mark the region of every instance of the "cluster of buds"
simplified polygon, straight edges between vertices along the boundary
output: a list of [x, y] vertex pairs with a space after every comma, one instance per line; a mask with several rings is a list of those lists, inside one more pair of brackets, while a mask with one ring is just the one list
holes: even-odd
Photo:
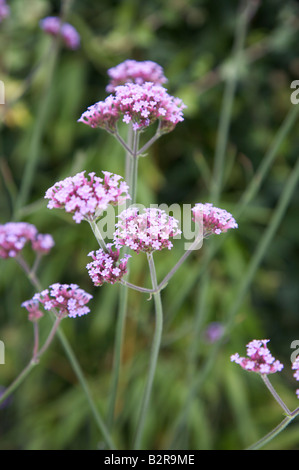
[[94, 173], [89, 173], [89, 178], [85, 176], [85, 171], [72, 176], [56, 183], [46, 191], [45, 198], [50, 200], [47, 207], [50, 209], [57, 208], [63, 209], [69, 213], [74, 213], [73, 218], [76, 223], [80, 223], [83, 219], [90, 221], [95, 220], [100, 216], [102, 212], [106, 210], [109, 204], [114, 205], [120, 205], [124, 203], [126, 199], [130, 198], [128, 191], [128, 185], [123, 181], [121, 176], [113, 174], [109, 172], [103, 172], [104, 178], [97, 177]]
[[56, 37], [60, 35], [65, 46], [69, 49], [74, 50], [79, 48], [80, 44], [80, 36], [76, 29], [70, 24], [65, 22], [63, 23], [59, 17], [51, 16], [41, 19], [40, 24], [41, 28], [48, 34], [52, 36]]
[[203, 237], [207, 237], [212, 234], [219, 234], [227, 232], [228, 229], [238, 228], [238, 224], [236, 222], [234, 218], [230, 213], [223, 209], [218, 208], [213, 206], [213, 204], [209, 203], [202, 204], [198, 202], [192, 210], [193, 214], [193, 220], [197, 223], [202, 224], [203, 230]]
[[40, 234], [34, 225], [24, 222], [9, 222], [3, 225], [0, 225], [0, 258], [13, 258], [17, 256], [19, 252], [23, 249], [26, 243], [30, 242], [33, 250], [38, 254], [47, 254], [54, 245], [54, 241], [51, 235], [47, 234]]
[[56, 283], [39, 293], [36, 293], [31, 300], [23, 302], [22, 306], [26, 308], [34, 320], [40, 315], [39, 304], [41, 304], [46, 311], [55, 309], [59, 318], [70, 317], [75, 317], [84, 315], [90, 312], [90, 309], [85, 305], [92, 299], [92, 295], [87, 293], [76, 284], [62, 284]]
[[10, 9], [5, 0], [0, 0], [0, 22], [1, 24], [2, 20], [8, 17], [10, 13]]
[[109, 69], [107, 73], [110, 78], [110, 82], [106, 88], [106, 92], [113, 93], [117, 86], [126, 84], [127, 83], [134, 83], [141, 85], [146, 82], [150, 82], [161, 85], [167, 82], [167, 78], [164, 76], [164, 72], [162, 67], [156, 63], [152, 61], [146, 61], [126, 60], [118, 65]]
[[241, 366], [244, 370], [256, 372], [260, 374], [265, 375], [271, 374], [282, 370], [284, 366], [280, 362], [273, 357], [266, 345], [270, 340], [253, 340], [247, 344], [247, 357], [240, 357], [238, 353], [231, 356], [231, 361], [235, 362]]
[[98, 102], [87, 109], [81, 116], [78, 121], [86, 124], [93, 128], [99, 127], [113, 133], [116, 131], [116, 125], [119, 119], [127, 124], [132, 123], [134, 130], [143, 130], [158, 120], [160, 124], [160, 132], [168, 132], [174, 129], [177, 124], [183, 120], [183, 115], [182, 110], [186, 107], [181, 99], [173, 97], [167, 93], [167, 90], [163, 87], [150, 82], [146, 82], [141, 85], [134, 83], [128, 83], [116, 87], [113, 95], [109, 95], [103, 102]]
[[165, 248], [171, 249], [173, 245], [170, 239], [180, 234], [179, 223], [175, 218], [168, 215], [165, 211], [154, 208], [145, 208], [141, 214], [138, 207], [130, 207], [122, 212], [119, 216], [119, 221], [116, 225], [116, 230], [114, 234], [114, 239], [116, 247], [126, 246], [138, 253], [141, 251], [148, 253], [155, 251], [159, 251]]
[[92, 257], [93, 261], [87, 264], [87, 269], [90, 276], [95, 286], [100, 286], [106, 283], [114, 284], [119, 281], [127, 272], [127, 263], [130, 255], [126, 254], [122, 259], [119, 259], [120, 253], [119, 249], [113, 252], [112, 244], [107, 244], [107, 251], [100, 249], [95, 252], [90, 252], [88, 256]]

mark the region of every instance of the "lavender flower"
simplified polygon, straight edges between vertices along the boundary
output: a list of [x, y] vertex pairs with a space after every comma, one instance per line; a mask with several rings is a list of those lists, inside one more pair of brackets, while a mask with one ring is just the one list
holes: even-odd
[[146, 82], [151, 82], [155, 84], [162, 84], [168, 81], [164, 75], [163, 68], [155, 62], [151, 61], [143, 61], [139, 62], [134, 60], [127, 60], [114, 67], [109, 69], [107, 73], [110, 78], [110, 82], [106, 88], [106, 92], [113, 93], [116, 87], [130, 82], [135, 84], [141, 85]]
[[68, 23], [62, 23], [60, 17], [51, 16], [45, 18], [40, 21], [40, 26], [46, 33], [51, 35], [55, 37], [60, 34], [62, 38], [64, 45], [69, 49], [74, 50], [79, 48], [80, 44], [80, 36], [77, 31], [73, 26]]
[[9, 16], [10, 13], [10, 9], [8, 5], [7, 5], [5, 0], [0, 0], [0, 22], [1, 24], [2, 20]]
[[38, 253], [46, 255], [54, 245], [54, 241], [51, 235], [47, 234], [39, 234], [35, 226], [25, 222], [9, 222], [3, 225], [0, 225], [0, 258], [16, 257], [18, 254], [24, 247], [27, 242], [31, 242], [32, 249]]
[[38, 303], [42, 304], [45, 310], [57, 309], [59, 318], [81, 316], [90, 312], [90, 309], [86, 305], [93, 296], [87, 293], [76, 284], [62, 284], [56, 283], [39, 293], [36, 293], [30, 301], [26, 301], [21, 305], [28, 310], [29, 314], [36, 315], [38, 308]]
[[203, 236], [206, 237], [212, 234], [220, 234], [225, 232], [229, 229], [238, 228], [238, 225], [232, 215], [228, 212], [226, 210], [213, 207], [213, 204], [209, 203], [204, 204], [200, 203], [196, 203], [194, 208], [192, 208], [193, 216], [193, 220], [198, 223], [203, 224]]
[[82, 122], [93, 128], [100, 127], [105, 129], [112, 133], [116, 131], [116, 123], [122, 117], [123, 122], [127, 124], [132, 122], [134, 130], [142, 130], [158, 120], [160, 121], [160, 132], [169, 132], [174, 129], [177, 124], [183, 120], [183, 115], [182, 110], [186, 107], [182, 101], [169, 95], [164, 87], [147, 82], [141, 85], [130, 83], [115, 88], [115, 95], [109, 95], [104, 102], [99, 102], [94, 105], [89, 107], [87, 111], [82, 114], [78, 122]]
[[284, 366], [277, 360], [272, 356], [269, 350], [266, 345], [270, 340], [254, 340], [247, 344], [247, 357], [240, 357], [238, 353], [231, 356], [231, 361], [236, 363], [240, 365], [243, 369], [250, 371], [256, 372], [263, 375], [271, 374], [282, 370]]
[[123, 211], [119, 216], [119, 221], [116, 225], [117, 228], [114, 234], [115, 247], [127, 246], [139, 254], [140, 251], [147, 252], [151, 252], [165, 248], [171, 249], [173, 245], [169, 239], [181, 233], [178, 228], [179, 222], [174, 218], [166, 214], [166, 212], [155, 208], [146, 208], [143, 213], [139, 213], [139, 208], [132, 207]]
[[126, 266], [130, 255], [126, 254], [123, 258], [119, 260], [119, 248], [115, 251], [112, 250], [112, 244], [107, 244], [107, 253], [102, 249], [100, 249], [95, 252], [90, 252], [88, 256], [92, 257], [93, 261], [86, 265], [90, 276], [95, 286], [101, 286], [106, 282], [112, 284], [114, 284], [120, 280], [127, 272]]
[[28, 318], [29, 321], [33, 322], [37, 322], [43, 315], [42, 311], [39, 308], [39, 302], [36, 300], [31, 299], [31, 300], [24, 301], [21, 305], [21, 306], [26, 308], [29, 313]]
[[[292, 365], [292, 369], [295, 370], [295, 371], [293, 375], [296, 380], [299, 381], [299, 355], [295, 360]], [[299, 398], [299, 389], [297, 389], [296, 392], [297, 397]]]
[[72, 177], [68, 177], [64, 180], [58, 182], [46, 191], [45, 198], [50, 200], [47, 206], [49, 209], [58, 208], [63, 208], [67, 212], [74, 214], [73, 218], [78, 224], [84, 219], [89, 221], [96, 220], [109, 205], [121, 205], [126, 199], [130, 198], [128, 191], [128, 186], [124, 181], [120, 181], [122, 177], [109, 172], [103, 171], [104, 178], [97, 177], [94, 173], [89, 173], [89, 180], [85, 175], [85, 170]]

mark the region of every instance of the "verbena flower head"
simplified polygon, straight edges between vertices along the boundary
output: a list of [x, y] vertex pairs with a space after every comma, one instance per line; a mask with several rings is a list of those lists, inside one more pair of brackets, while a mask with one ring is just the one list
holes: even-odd
[[167, 93], [166, 89], [151, 82], [146, 82], [141, 85], [130, 83], [115, 87], [115, 95], [109, 95], [104, 102], [99, 102], [94, 105], [89, 107], [87, 111], [82, 114], [78, 122], [82, 122], [94, 128], [99, 127], [103, 128], [111, 132], [115, 132], [116, 128], [116, 123], [120, 119], [127, 124], [132, 123], [134, 130], [140, 130], [144, 129], [158, 120], [160, 121], [160, 133], [169, 132], [174, 129], [177, 124], [183, 120], [183, 115], [182, 110], [186, 107], [181, 99], [173, 97]]
[[233, 216], [228, 212], [226, 210], [214, 207], [213, 204], [209, 203], [201, 204], [203, 203], [197, 203], [193, 209], [192, 207], [193, 216], [193, 220], [198, 223], [203, 225], [203, 236], [206, 237], [212, 234], [220, 234], [225, 232], [229, 229], [238, 228], [238, 224], [236, 222]]
[[[292, 369], [295, 370], [295, 371], [293, 375], [296, 380], [299, 381], [299, 355], [295, 360], [292, 365]], [[297, 397], [299, 398], [299, 389], [297, 389], [296, 392]]]
[[9, 16], [10, 13], [10, 9], [5, 0], [0, 0], [0, 22], [1, 24], [2, 20]]
[[127, 246], [138, 253], [141, 251], [149, 253], [155, 251], [159, 251], [165, 248], [171, 249], [173, 245], [170, 238], [180, 234], [179, 223], [176, 219], [168, 215], [165, 211], [154, 208], [146, 208], [141, 214], [138, 207], [131, 207], [119, 214], [119, 221], [116, 225], [116, 230], [114, 234], [115, 247]]
[[40, 23], [41, 28], [48, 34], [55, 36], [61, 35], [64, 45], [69, 49], [74, 50], [79, 48], [80, 44], [80, 35], [74, 27], [68, 23], [62, 23], [60, 17], [50, 16], [41, 20]]
[[146, 82], [151, 82], [157, 84], [163, 84], [167, 82], [167, 78], [164, 76], [164, 72], [162, 67], [156, 63], [152, 61], [146, 61], [126, 60], [118, 65], [109, 69], [108, 69], [107, 73], [110, 78], [110, 82], [106, 88], [106, 92], [113, 93], [116, 87], [128, 83], [134, 83], [141, 85]]
[[92, 299], [92, 295], [87, 293], [76, 284], [62, 284], [56, 283], [41, 292], [34, 295], [31, 301], [27, 301], [22, 304], [30, 313], [30, 309], [36, 307], [39, 302], [45, 310], [57, 309], [57, 314], [59, 318], [63, 318], [67, 316], [72, 317], [82, 316], [90, 312], [90, 309], [85, 305]]
[[51, 235], [47, 234], [39, 234], [35, 226], [25, 222], [9, 222], [3, 225], [0, 225], [0, 258], [12, 258], [17, 256], [19, 252], [23, 249], [26, 243], [30, 242], [33, 250], [41, 254], [47, 254], [54, 245], [54, 241]]
[[22, 307], [26, 308], [29, 313], [28, 318], [29, 321], [36, 322], [43, 316], [43, 312], [39, 309], [39, 302], [36, 300], [31, 299], [26, 301], [21, 304]]
[[123, 181], [121, 176], [104, 171], [102, 172], [104, 176], [103, 178], [96, 176], [94, 172], [90, 173], [87, 178], [84, 171], [72, 177], [68, 177], [65, 179], [56, 183], [46, 191], [45, 198], [50, 200], [47, 206], [50, 209], [56, 208], [63, 209], [69, 213], [74, 213], [73, 218], [78, 224], [84, 219], [89, 221], [97, 219], [103, 211], [107, 209], [108, 205], [122, 205], [126, 199], [130, 198], [128, 191], [128, 185]]
[[254, 340], [247, 344], [247, 357], [240, 357], [238, 353], [231, 356], [231, 361], [236, 363], [240, 365], [243, 369], [250, 371], [256, 372], [263, 375], [271, 374], [282, 370], [284, 366], [277, 360], [272, 356], [269, 350], [266, 345], [270, 340]]
[[113, 244], [107, 244], [107, 253], [102, 249], [100, 249], [95, 252], [90, 252], [88, 256], [92, 257], [93, 261], [87, 264], [88, 273], [92, 280], [95, 286], [101, 286], [106, 282], [111, 284], [115, 284], [116, 282], [120, 281], [123, 276], [127, 273], [127, 263], [130, 255], [126, 254], [122, 259], [119, 259], [119, 248], [115, 251], [112, 250]]

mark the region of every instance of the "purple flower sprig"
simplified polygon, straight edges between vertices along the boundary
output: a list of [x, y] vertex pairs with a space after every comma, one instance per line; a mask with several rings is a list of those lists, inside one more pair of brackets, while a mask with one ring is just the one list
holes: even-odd
[[131, 256], [129, 254], [125, 254], [123, 258], [119, 260], [120, 253], [120, 249], [113, 250], [113, 244], [106, 244], [106, 251], [100, 249], [95, 252], [94, 251], [90, 252], [88, 256], [92, 257], [93, 261], [87, 264], [87, 269], [90, 276], [95, 286], [101, 286], [105, 283], [115, 284], [115, 283], [120, 281], [127, 272], [127, 266], [128, 260]]
[[7, 258], [15, 258], [20, 253], [27, 243], [31, 243], [31, 248], [39, 255], [44, 255], [48, 253], [54, 245], [54, 241], [51, 235], [47, 234], [40, 234], [34, 225], [24, 222], [9, 222], [3, 225], [0, 225], [0, 258], [6, 259]]
[[65, 22], [63, 23], [59, 17], [50, 16], [45, 18], [40, 21], [40, 28], [48, 34], [52, 36], [56, 37], [60, 35], [62, 39], [63, 43], [67, 48], [71, 50], [77, 50], [80, 46], [80, 36], [76, 29], [70, 24]]
[[134, 83], [140, 85], [146, 82], [150, 82], [161, 85], [167, 82], [167, 78], [164, 76], [164, 72], [162, 67], [156, 63], [152, 61], [147, 61], [125, 60], [125, 61], [112, 68], [108, 69], [107, 73], [110, 78], [110, 82], [106, 88], [106, 92], [113, 93], [117, 86], [126, 84], [127, 83]]
[[228, 212], [226, 210], [215, 207], [210, 203], [197, 203], [192, 210], [193, 214], [193, 220], [197, 223], [202, 224], [203, 232], [203, 238], [207, 237], [212, 234], [219, 234], [227, 232], [227, 230], [231, 229], [238, 228], [238, 225], [233, 216]]
[[116, 225], [116, 230], [114, 234], [114, 241], [117, 248], [125, 246], [131, 249], [137, 253], [141, 251], [147, 253], [155, 251], [159, 251], [165, 248], [171, 249], [173, 245], [170, 239], [180, 234], [179, 223], [174, 217], [168, 216], [166, 212], [162, 210], [154, 208], [147, 208], [142, 212], [136, 207], [130, 207], [122, 212], [119, 216], [119, 221]]
[[36, 293], [31, 300], [23, 302], [22, 306], [26, 308], [29, 314], [36, 314], [38, 310], [38, 304], [41, 304], [46, 311], [55, 310], [58, 318], [72, 317], [73, 318], [84, 315], [90, 312], [90, 309], [86, 306], [93, 296], [87, 293], [76, 284], [64, 284], [56, 283], [39, 293]]
[[282, 370], [284, 366], [277, 360], [273, 357], [266, 345], [270, 340], [254, 340], [247, 344], [247, 357], [240, 357], [238, 353], [231, 356], [231, 361], [236, 363], [240, 365], [243, 369], [261, 374], [262, 375], [272, 374], [278, 372]]
[[5, 0], [0, 0], [0, 22], [1, 24], [2, 20], [8, 17], [10, 13], [10, 8], [7, 4]]
[[89, 221], [94, 221], [99, 218], [103, 211], [107, 209], [108, 205], [120, 205], [124, 203], [126, 199], [130, 198], [128, 190], [128, 186], [121, 176], [109, 172], [103, 171], [104, 178], [97, 177], [94, 172], [90, 173], [86, 178], [85, 171], [65, 179], [56, 183], [46, 191], [45, 198], [50, 200], [47, 206], [50, 209], [56, 208], [63, 209], [68, 213], [74, 213], [73, 218], [76, 223], [81, 223], [83, 219]]
[[93, 128], [102, 128], [113, 134], [117, 132], [117, 123], [120, 119], [127, 124], [131, 123], [135, 131], [145, 129], [159, 119], [159, 133], [161, 134], [172, 131], [178, 123], [183, 121], [183, 109], [186, 107], [181, 99], [173, 97], [167, 93], [166, 89], [151, 82], [146, 82], [141, 85], [134, 83], [128, 83], [116, 87], [113, 95], [109, 95], [104, 101], [100, 101], [89, 107], [81, 116], [77, 121], [83, 123]]

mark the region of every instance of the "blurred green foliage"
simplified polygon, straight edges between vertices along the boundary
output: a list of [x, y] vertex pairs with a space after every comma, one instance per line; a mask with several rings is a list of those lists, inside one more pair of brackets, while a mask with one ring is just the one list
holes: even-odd
[[[44, 192], [57, 181], [82, 170], [99, 172], [103, 170], [124, 174], [124, 154], [116, 140], [101, 130], [94, 130], [76, 121], [89, 105], [106, 97], [107, 69], [129, 58], [156, 61], [164, 68], [169, 92], [186, 102], [185, 120], [171, 133], [159, 139], [140, 162], [137, 200], [141, 203], [191, 204], [209, 201], [216, 143], [225, 81], [234, 70], [231, 54], [235, 28], [241, 2], [220, 0], [126, 1], [97, 0], [73, 1], [67, 18], [81, 34], [81, 48], [76, 52], [60, 48], [48, 88], [52, 39], [39, 29], [39, 19], [60, 12], [60, 1], [28, 0], [10, 0], [11, 16], [0, 24], [0, 79], [5, 83], [6, 105], [1, 105], [0, 176], [0, 224], [12, 220], [28, 162], [36, 151], [34, 174], [27, 199], [21, 201], [18, 219], [33, 223], [41, 233], [51, 233], [57, 243], [51, 253], [42, 260], [38, 274], [44, 287], [54, 282], [75, 283], [94, 295], [91, 314], [76, 320], [65, 320], [62, 326], [82, 366], [99, 409], [105, 419], [109, 394], [119, 290], [117, 286], [93, 287], [86, 271], [87, 254], [98, 247], [87, 224], [76, 225], [64, 212], [47, 210]], [[296, 408], [295, 384], [290, 367], [291, 342], [299, 337], [298, 303], [299, 261], [298, 189], [294, 193], [276, 233], [237, 311], [229, 338], [214, 357], [212, 366], [197, 389], [193, 401], [188, 399], [192, 380], [198, 380], [214, 349], [203, 333], [211, 322], [225, 322], [254, 252], [270, 221], [289, 174], [299, 156], [298, 119], [279, 147], [276, 157], [259, 190], [238, 221], [239, 229], [228, 235], [206, 270], [202, 269], [210, 241], [206, 241], [173, 278], [162, 294], [165, 316], [163, 339], [144, 439], [146, 449], [242, 449], [261, 437], [280, 422], [283, 413], [257, 376], [246, 373], [230, 361], [230, 355], [237, 351], [243, 354], [247, 343], [254, 338], [269, 338], [271, 353], [285, 364], [284, 371], [271, 379], [291, 409]], [[298, 47], [299, 7], [295, 0], [256, 2], [257, 10], [249, 24], [233, 108], [224, 168], [224, 185], [218, 205], [236, 214], [241, 196], [257, 170], [292, 105], [290, 85], [299, 75]], [[75, 375], [57, 338], [48, 352], [0, 414], [0, 449], [100, 449], [103, 444]], [[142, 294], [131, 291], [130, 296], [115, 426], [113, 435], [120, 449], [129, 449], [134, 435], [149, 356], [154, 323], [153, 304]], [[32, 329], [20, 304], [33, 296], [34, 290], [14, 260], [0, 260], [0, 338], [6, 345], [5, 365], [0, 365], [0, 385], [7, 386], [29, 361], [32, 347]], [[296, 420], [266, 448], [299, 449], [299, 424]], [[177, 240], [173, 251], [156, 255], [158, 279], [162, 279], [183, 252], [183, 244]], [[131, 271], [132, 283], [149, 286], [145, 255], [134, 256]], [[188, 364], [190, 343], [196, 340], [196, 366], [190, 377]], [[200, 308], [202, 316], [198, 338], [193, 337], [195, 316]], [[41, 324], [42, 336], [46, 336], [51, 324], [45, 319]], [[35, 140], [39, 123], [43, 123], [39, 139]]]

